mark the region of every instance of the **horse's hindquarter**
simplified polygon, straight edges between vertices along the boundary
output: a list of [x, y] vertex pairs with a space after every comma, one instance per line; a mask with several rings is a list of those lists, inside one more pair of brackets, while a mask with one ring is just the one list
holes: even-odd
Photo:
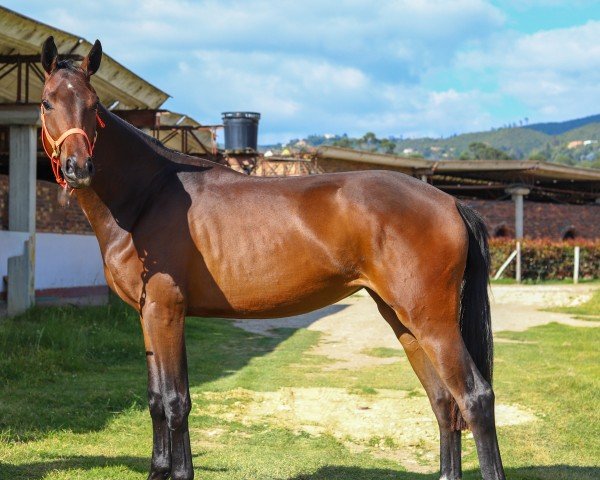
[[196, 187], [184, 181], [192, 202], [188, 214], [191, 237], [195, 247], [188, 269], [188, 302], [190, 314], [241, 317], [269, 317], [297, 314], [327, 305], [343, 298], [364, 286], [371, 286], [370, 279], [380, 268], [385, 243], [394, 243], [385, 247], [410, 251], [411, 238], [431, 221], [426, 217], [437, 202], [419, 192], [420, 184], [400, 175], [387, 172], [367, 172], [359, 174], [345, 174], [279, 179], [260, 179], [234, 176], [229, 179], [203, 182]]

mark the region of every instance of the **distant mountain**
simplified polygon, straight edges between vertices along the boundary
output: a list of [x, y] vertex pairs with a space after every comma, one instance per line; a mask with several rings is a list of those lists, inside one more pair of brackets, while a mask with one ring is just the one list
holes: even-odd
[[573, 120], [561, 122], [553, 122], [532, 124], [525, 127], [525, 128], [534, 130], [550, 135], [559, 135], [586, 125], [592, 123], [600, 123], [600, 114], [595, 115]]
[[[296, 149], [303, 149], [325, 145], [334, 145], [362, 150], [399, 155], [416, 156], [432, 159], [457, 158], [472, 159], [473, 144], [484, 144], [494, 149], [500, 150], [513, 159], [524, 159], [531, 158], [566, 164], [596, 167], [600, 167], [600, 114], [594, 116], [562, 122], [544, 123], [495, 129], [488, 131], [457, 135], [446, 138], [426, 138], [406, 139], [394, 137], [379, 139], [372, 131], [359, 138], [354, 138], [343, 135], [311, 135], [304, 139], [291, 140], [285, 147]], [[284, 148], [280, 144], [262, 148]]]

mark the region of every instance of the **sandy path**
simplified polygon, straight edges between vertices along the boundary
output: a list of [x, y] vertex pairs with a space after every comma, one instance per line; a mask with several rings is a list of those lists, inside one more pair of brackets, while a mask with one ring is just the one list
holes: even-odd
[[[258, 334], [269, 335], [272, 328], [307, 328], [324, 334], [312, 353], [324, 355], [337, 361], [327, 368], [359, 368], [402, 361], [402, 357], [381, 358], [368, 355], [365, 351], [379, 347], [400, 349], [400, 347], [389, 326], [382, 318], [378, 312], [375, 304], [365, 291], [352, 296], [336, 304], [309, 314], [279, 319], [263, 320], [241, 320], [235, 322], [236, 326]], [[585, 301], [590, 298], [595, 287], [584, 285], [572, 286], [568, 285], [532, 286], [508, 285], [495, 285], [492, 290], [492, 311], [494, 331], [512, 330], [521, 331], [534, 326], [557, 322], [574, 326], [589, 327], [600, 326], [600, 322], [575, 320], [568, 314], [544, 312], [539, 309], [561, 305], [574, 305]]]

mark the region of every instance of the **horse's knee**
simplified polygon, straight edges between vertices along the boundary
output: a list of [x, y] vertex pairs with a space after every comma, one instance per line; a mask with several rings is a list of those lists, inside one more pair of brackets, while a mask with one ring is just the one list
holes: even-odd
[[148, 390], [148, 402], [150, 414], [152, 418], [164, 418], [165, 414], [164, 405], [162, 396], [159, 392]]
[[165, 402], [165, 414], [168, 426], [170, 430], [175, 431], [180, 429], [186, 425], [188, 416], [191, 409], [191, 401], [188, 394], [180, 394], [175, 394]]

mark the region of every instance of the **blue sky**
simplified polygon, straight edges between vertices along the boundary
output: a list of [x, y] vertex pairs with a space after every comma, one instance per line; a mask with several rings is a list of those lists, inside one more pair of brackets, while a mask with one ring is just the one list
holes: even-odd
[[250, 110], [262, 113], [259, 143], [265, 144], [318, 133], [361, 135], [370, 130], [381, 136], [441, 136], [488, 129], [528, 118], [530, 122], [565, 120], [600, 113], [600, 1], [519, 0], [402, 1], [312, 0], [295, 1], [235, 0], [204, 1], [176, 0], [115, 1], [30, 0], [2, 2], [9, 8], [92, 41], [99, 37], [106, 53], [173, 96], [164, 106], [188, 114], [206, 125], [220, 122], [220, 112], [231, 110]]

